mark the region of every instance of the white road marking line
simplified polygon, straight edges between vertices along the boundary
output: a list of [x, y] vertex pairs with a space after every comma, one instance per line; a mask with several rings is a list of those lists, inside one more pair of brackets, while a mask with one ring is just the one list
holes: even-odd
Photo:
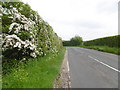
[[91, 56], [89, 56], [87, 57], [91, 58], [96, 61], [102, 64], [115, 71], [120, 72], [119, 70], [109, 65], [102, 62], [97, 59], [96, 59]]
[[70, 70], [69, 67], [68, 60], [67, 62], [68, 72]]

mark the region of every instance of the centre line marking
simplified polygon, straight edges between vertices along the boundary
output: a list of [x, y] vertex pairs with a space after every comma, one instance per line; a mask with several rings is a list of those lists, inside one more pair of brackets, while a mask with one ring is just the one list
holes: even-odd
[[120, 72], [119, 70], [109, 65], [102, 62], [97, 59], [96, 59], [91, 56], [87, 56], [90, 58], [102, 64], [115, 71]]

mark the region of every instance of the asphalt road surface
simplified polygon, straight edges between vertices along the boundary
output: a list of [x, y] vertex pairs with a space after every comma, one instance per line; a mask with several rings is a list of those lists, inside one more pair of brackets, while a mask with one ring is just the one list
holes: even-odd
[[118, 74], [120, 71], [118, 69], [118, 55], [111, 54], [103, 52], [102, 52], [95, 50], [88, 49], [76, 47], [67, 47], [68, 53], [68, 57], [70, 70], [71, 84], [71, 88], [118, 88]]

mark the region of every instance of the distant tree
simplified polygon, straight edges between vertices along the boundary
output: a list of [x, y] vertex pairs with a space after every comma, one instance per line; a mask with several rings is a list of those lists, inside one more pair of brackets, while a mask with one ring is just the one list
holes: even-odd
[[78, 36], [76, 36], [72, 38], [71, 37], [70, 41], [73, 46], [82, 45], [83, 41], [82, 37]]
[[76, 36], [72, 38], [71, 37], [70, 41], [63, 41], [63, 45], [66, 46], [78, 46], [83, 44], [83, 40], [82, 37], [78, 36]]

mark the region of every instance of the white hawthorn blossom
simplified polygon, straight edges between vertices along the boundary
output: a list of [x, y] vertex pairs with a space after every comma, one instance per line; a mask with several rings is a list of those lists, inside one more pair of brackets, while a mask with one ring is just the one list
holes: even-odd
[[36, 54], [34, 52], [29, 55], [35, 58], [36, 56]]
[[[13, 48], [17, 48], [22, 49], [24, 46], [24, 50], [28, 49], [29, 49], [34, 52], [37, 52], [36, 47], [36, 46], [29, 41], [28, 40], [24, 41], [23, 41], [18, 37], [14, 34], [13, 35], [9, 35], [5, 37], [4, 42], [4, 46], [2, 47], [6, 48], [10, 47]], [[33, 57], [34, 55], [36, 58], [35, 53], [33, 53], [29, 54]], [[26, 48], [27, 49], [25, 49], [25, 48]]]
[[11, 24], [9, 28], [9, 32], [11, 32], [15, 26], [16, 32], [17, 33], [18, 33], [20, 28], [16, 28], [19, 27], [19, 24], [14, 22], [14, 23]]

